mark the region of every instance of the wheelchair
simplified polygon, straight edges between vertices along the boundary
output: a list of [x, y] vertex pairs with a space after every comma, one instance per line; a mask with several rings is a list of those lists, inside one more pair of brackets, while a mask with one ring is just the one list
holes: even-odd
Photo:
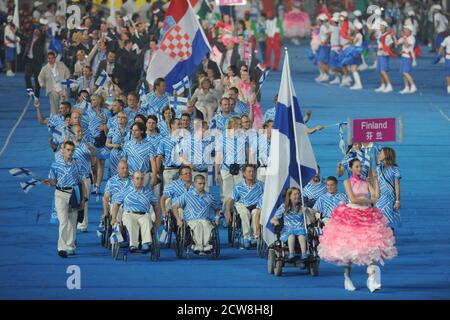
[[231, 247], [233, 247], [238, 248], [243, 247], [243, 235], [241, 223], [241, 219], [236, 209], [233, 207], [231, 211], [231, 221], [229, 225], [228, 226], [228, 242]]
[[[125, 226], [121, 221], [119, 227], [123, 237], [123, 242], [119, 243], [115, 243], [111, 244], [111, 248], [112, 256], [113, 260], [118, 260], [119, 255], [122, 251], [122, 259], [124, 262], [128, 261], [128, 255], [132, 253], [139, 253], [146, 254], [147, 252], [142, 251], [141, 234], [139, 234], [139, 245], [137, 251], [131, 252], [129, 245], [129, 235], [127, 230]], [[154, 262], [159, 260], [160, 256], [160, 246], [157, 231], [153, 225], [151, 231], [152, 245], [150, 251], [149, 250], [150, 255], [149, 256], [150, 260]]]
[[111, 244], [109, 240], [110, 237], [112, 233], [111, 219], [111, 215], [108, 213], [107, 217], [103, 220], [104, 231], [101, 232], [100, 242], [102, 246], [103, 247], [109, 250], [110, 248], [111, 250]]
[[166, 237], [164, 243], [166, 244], [166, 248], [170, 248], [172, 244], [173, 235], [177, 236], [176, 235], [177, 231], [177, 226], [176, 219], [171, 209], [169, 210], [168, 211], [168, 215], [169, 216], [165, 217], [164, 216], [163, 227], [166, 233]]
[[[302, 270], [306, 269], [308, 274], [312, 276], [318, 276], [319, 274], [320, 258], [318, 254], [319, 237], [322, 233], [323, 224], [321, 220], [316, 220], [308, 225], [307, 224], [306, 237], [306, 242], [309, 249], [309, 257], [303, 261], [297, 257], [291, 260], [288, 259], [289, 250], [288, 247], [287, 242], [281, 241], [281, 232], [283, 228], [282, 220], [275, 228], [277, 240], [268, 248], [268, 273], [277, 276], [281, 276], [284, 267], [298, 267]], [[295, 253], [300, 255], [301, 251], [298, 241], [296, 241]]]
[[258, 239], [257, 240], [257, 245], [256, 250], [257, 248], [257, 253], [258, 257], [263, 258], [267, 258], [269, 249], [266, 243], [263, 239], [262, 234], [263, 226], [261, 225], [260, 227], [261, 233]]
[[[177, 226], [175, 251], [177, 258], [190, 258], [191, 247], [194, 243], [193, 238], [193, 232], [189, 226], [188, 226], [187, 222], [183, 220], [182, 226], [178, 227]], [[212, 249], [209, 255], [213, 259], [217, 259], [220, 254], [220, 246], [219, 227], [213, 222], [211, 222], [214, 226], [211, 232], [209, 243], [212, 245]]]

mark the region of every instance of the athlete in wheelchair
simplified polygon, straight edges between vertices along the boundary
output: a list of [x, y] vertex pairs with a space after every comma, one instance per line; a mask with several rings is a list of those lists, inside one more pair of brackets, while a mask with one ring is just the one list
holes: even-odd
[[[243, 169], [243, 173], [244, 179], [238, 183], [233, 187], [231, 197], [226, 200], [226, 216], [229, 229], [229, 236], [231, 232], [231, 244], [234, 245], [239, 242], [240, 237], [243, 237], [245, 249], [250, 249], [252, 245], [255, 247], [260, 236], [260, 212], [262, 203], [262, 199], [264, 191], [264, 186], [261, 181], [256, 180], [256, 171], [254, 165], [246, 164]], [[232, 209], [233, 204], [234, 208]]]
[[277, 239], [269, 248], [268, 257], [268, 272], [280, 276], [284, 266], [290, 266], [299, 267], [303, 269], [307, 268], [309, 273], [314, 276], [318, 274], [319, 262], [320, 260], [317, 252], [318, 240], [320, 232], [316, 221], [312, 213], [310, 208], [301, 206], [300, 190], [294, 187], [288, 189], [285, 198], [285, 202], [279, 207], [271, 221], [275, 228]]
[[139, 171], [135, 171], [132, 177], [132, 183], [126, 186], [113, 197], [112, 201], [113, 205], [111, 215], [111, 225], [114, 226], [118, 223], [117, 217], [120, 205], [123, 205], [123, 212], [122, 221], [126, 236], [125, 242], [129, 242], [129, 248], [124, 254], [124, 261], [129, 253], [135, 253], [137, 252], [146, 253], [150, 252], [152, 260], [157, 260], [159, 257], [159, 243], [156, 236], [160, 223], [160, 211], [157, 199], [152, 190], [144, 186], [144, 174]]
[[[188, 257], [190, 248], [195, 254], [204, 255], [210, 255], [214, 258], [218, 257], [220, 253], [220, 243], [218, 226], [220, 215], [219, 216], [220, 207], [218, 203], [210, 193], [205, 192], [205, 178], [201, 175], [196, 175], [194, 179], [194, 188], [179, 197], [173, 207], [173, 213], [176, 219], [178, 230], [177, 229], [176, 248], [177, 257], [180, 258], [184, 256]], [[210, 211], [211, 207], [215, 212], [215, 220], [213, 224], [210, 220]], [[178, 209], [183, 209], [182, 216]]]

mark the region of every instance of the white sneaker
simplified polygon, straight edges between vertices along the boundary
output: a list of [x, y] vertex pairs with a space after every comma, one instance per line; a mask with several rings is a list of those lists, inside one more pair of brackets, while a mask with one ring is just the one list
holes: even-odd
[[393, 91], [392, 85], [390, 83], [385, 87], [385, 89], [381, 91], [384, 93], [389, 93]]
[[447, 86], [447, 93], [450, 94], [450, 86]]
[[369, 69], [369, 66], [368, 65], [364, 63], [365, 64], [360, 64], [362, 65], [358, 66], [357, 70], [362, 71]]
[[383, 92], [381, 91], [385, 90], [386, 86], [383, 84], [381, 84], [380, 87], [374, 90], [376, 92]]
[[351, 78], [349, 77], [344, 77], [340, 85], [340, 86], [344, 87], [345, 86], [351, 86]]
[[367, 269], [368, 276], [367, 283], [366, 283], [369, 290], [372, 293], [377, 290], [381, 289], [381, 271], [379, 267], [375, 265], [369, 265]]
[[410, 93], [410, 91], [409, 87], [406, 87], [402, 90], [398, 92], [401, 94], [406, 94]]
[[335, 77], [332, 81], [329, 82], [329, 84], [338, 84], [339, 86], [340, 82], [341, 82], [339, 77]]
[[351, 89], [349, 90], [362, 90], [363, 88], [361, 84], [355, 84], [349, 88]]
[[350, 291], [355, 291], [356, 289], [352, 282], [351, 278], [344, 276], [345, 280], [344, 282], [344, 286], [345, 290]]
[[409, 92], [411, 94], [417, 92], [417, 87], [414, 85], [412, 85]]
[[328, 74], [324, 74], [322, 78], [322, 79], [319, 80], [319, 82], [328, 82], [329, 80], [329, 75]]
[[320, 74], [319, 76], [315, 78], [316, 83], [317, 82], [318, 82], [322, 81], [320, 80], [323, 79], [324, 74]]
[[417, 61], [415, 58], [412, 63], [412, 66], [415, 67], [417, 66]]
[[14, 74], [11, 70], [8, 70], [6, 74], [6, 76], [10, 77], [14, 77], [15, 76], [15, 72]]

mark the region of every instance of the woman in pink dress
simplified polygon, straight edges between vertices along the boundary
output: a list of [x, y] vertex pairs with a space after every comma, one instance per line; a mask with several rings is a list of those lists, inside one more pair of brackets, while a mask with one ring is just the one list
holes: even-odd
[[371, 292], [381, 289], [381, 272], [379, 267], [374, 264], [378, 262], [384, 266], [384, 260], [393, 259], [397, 254], [393, 232], [388, 226], [388, 222], [381, 211], [374, 206], [378, 199], [379, 188], [375, 178], [374, 180], [375, 186], [361, 178], [361, 161], [355, 158], [349, 163], [353, 175], [343, 183], [350, 202], [346, 205], [341, 202], [338, 207], [334, 209], [329, 223], [324, 227], [318, 250], [321, 258], [329, 262], [345, 267], [344, 284], [346, 290], [352, 291], [356, 289], [351, 281], [350, 274], [352, 264], [366, 266], [368, 275], [367, 286]]
[[263, 117], [260, 105], [256, 98], [256, 84], [250, 80], [250, 76], [247, 70], [241, 70], [241, 80], [239, 86], [239, 92], [240, 92], [239, 96], [240, 100], [244, 102], [248, 105], [249, 109], [249, 116], [253, 125], [253, 129], [262, 129], [262, 121]]

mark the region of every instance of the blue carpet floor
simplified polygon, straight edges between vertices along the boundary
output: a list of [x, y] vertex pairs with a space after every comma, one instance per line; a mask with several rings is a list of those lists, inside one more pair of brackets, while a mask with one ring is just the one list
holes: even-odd
[[[382, 267], [383, 290], [371, 295], [365, 286], [365, 268], [355, 268], [353, 276], [357, 291], [350, 293], [343, 289], [343, 269], [321, 262], [320, 276], [312, 277], [297, 269], [287, 269], [281, 278], [267, 274], [266, 261], [257, 257], [256, 252], [229, 248], [226, 244], [226, 229], [221, 230], [223, 246], [220, 259], [216, 261], [197, 257], [186, 260], [176, 259], [173, 249], [162, 249], [160, 261], [155, 263], [140, 255], [130, 256], [128, 262], [112, 261], [109, 252], [100, 247], [95, 230], [100, 217], [100, 202], [91, 201], [89, 233], [79, 235], [77, 256], [63, 260], [56, 255], [57, 226], [49, 224], [52, 190], [42, 184], [25, 195], [20, 188], [18, 179], [9, 175], [8, 169], [19, 166], [29, 168], [40, 177], [46, 177], [53, 156], [47, 144], [47, 129], [37, 124], [34, 106], [30, 106], [0, 160], [0, 299], [450, 299], [450, 190], [448, 183], [450, 176], [450, 98], [445, 91], [445, 73], [442, 65], [431, 66], [431, 54], [419, 59], [414, 74], [420, 92], [414, 95], [378, 94], [372, 91], [378, 86], [378, 76], [373, 70], [360, 73], [365, 90], [357, 92], [326, 84], [316, 84], [313, 80], [317, 72], [304, 55], [304, 47], [291, 47], [290, 56], [295, 88], [302, 107], [312, 109], [314, 113], [309, 125], [328, 124], [344, 121], [348, 118], [402, 116], [404, 120], [404, 142], [394, 144], [402, 174], [402, 212], [403, 225], [396, 236], [399, 256]], [[26, 104], [23, 74], [7, 79], [3, 73], [0, 77], [0, 149]], [[336, 165], [341, 156], [338, 146], [338, 132], [336, 126], [310, 136], [323, 177], [336, 174]], [[270, 74], [263, 90], [263, 105], [265, 109], [272, 106], [273, 97], [278, 91], [281, 72]], [[81, 290], [68, 290], [66, 286], [68, 265], [78, 265], [81, 269]], [[391, 73], [395, 90], [399, 92], [403, 85], [398, 69], [398, 61], [393, 61]], [[44, 113], [49, 114], [48, 98], [43, 98]]]

